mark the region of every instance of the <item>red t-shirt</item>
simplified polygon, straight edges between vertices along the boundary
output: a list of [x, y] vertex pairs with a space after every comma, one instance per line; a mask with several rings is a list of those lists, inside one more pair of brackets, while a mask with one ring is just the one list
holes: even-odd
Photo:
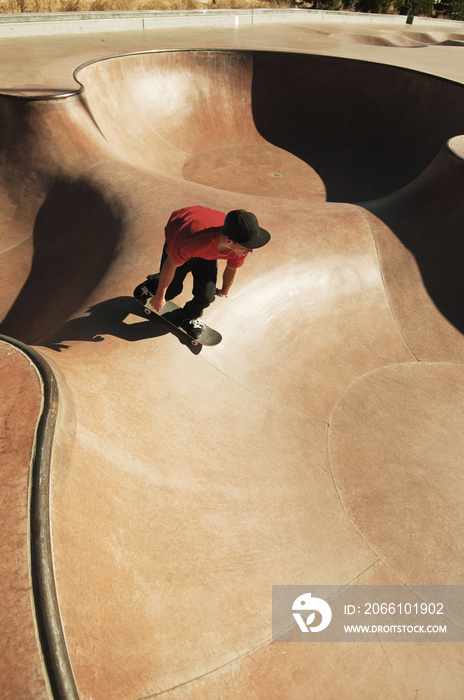
[[208, 260], [226, 260], [228, 267], [235, 269], [243, 265], [246, 255], [242, 257], [230, 250], [220, 253], [218, 245], [219, 237], [225, 218], [225, 213], [200, 206], [191, 206], [174, 211], [171, 216], [165, 228], [166, 244], [166, 252], [170, 258], [180, 265], [192, 258], [196, 257]]

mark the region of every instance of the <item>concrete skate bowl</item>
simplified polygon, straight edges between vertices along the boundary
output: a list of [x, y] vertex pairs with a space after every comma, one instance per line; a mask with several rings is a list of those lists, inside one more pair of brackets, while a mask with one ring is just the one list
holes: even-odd
[[464, 47], [464, 35], [442, 32], [383, 32], [379, 32], [374, 35], [366, 34], [341, 34], [336, 35], [338, 39], [352, 43], [365, 44], [375, 46], [405, 47], [414, 48], [419, 48], [429, 46], [449, 46]]
[[[62, 100], [2, 101], [2, 200], [8, 223], [2, 243], [4, 333], [34, 345], [51, 366], [58, 384], [59, 404], [50, 468], [51, 559], [64, 645], [58, 668], [82, 698], [142, 698], [168, 692], [173, 698], [306, 697], [309, 686], [316, 697], [365, 698], [402, 698], [409, 694], [458, 699], [464, 678], [460, 645], [270, 644], [271, 585], [278, 583], [462, 583], [463, 343], [461, 331], [463, 205], [462, 86], [428, 76], [361, 62], [292, 54], [207, 52], [141, 53], [92, 63], [77, 72], [84, 91]], [[256, 212], [261, 224], [272, 232], [272, 242], [245, 262], [233, 294], [208, 309], [208, 321], [224, 335], [220, 346], [194, 353], [161, 325], [147, 321], [130, 296], [133, 288], [158, 266], [165, 222], [173, 209], [196, 202], [225, 211], [239, 206]]]
[[[292, 194], [292, 198], [320, 198], [322, 188], [315, 182], [305, 182], [304, 169], [296, 170], [298, 161], [287, 160], [292, 153], [314, 169], [322, 179], [329, 201], [358, 202], [383, 196], [411, 182], [431, 161], [448, 139], [463, 131], [463, 91], [461, 85], [415, 72], [367, 62], [308, 55], [260, 52], [165, 52], [139, 54], [95, 62], [77, 71], [75, 77], [85, 85], [85, 95], [92, 113], [106, 139], [129, 160], [142, 167], [155, 168], [175, 177], [207, 179], [204, 184], [240, 192], [244, 188], [272, 196]], [[266, 160], [270, 143], [283, 149], [281, 164], [274, 150], [276, 174], [287, 165], [295, 171], [291, 188], [285, 171], [277, 183], [272, 183], [272, 164]], [[247, 170], [255, 168], [254, 179], [254, 185], [247, 178]], [[263, 170], [270, 175], [262, 184], [258, 174]], [[231, 181], [220, 182], [226, 170]], [[263, 152], [263, 163], [259, 163], [260, 148]]]

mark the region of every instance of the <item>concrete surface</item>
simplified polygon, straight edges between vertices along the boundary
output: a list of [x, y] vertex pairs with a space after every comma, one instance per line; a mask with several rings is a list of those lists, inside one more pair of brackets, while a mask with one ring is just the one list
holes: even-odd
[[[32, 13], [16, 14], [1, 14], [0, 19], [0, 37], [9, 37], [73, 35], [112, 32], [140, 32], [187, 27], [191, 30], [200, 28], [211, 27], [243, 28], [252, 25], [288, 23], [336, 24], [340, 23], [358, 25], [374, 24], [377, 28], [383, 24], [400, 26], [405, 24], [406, 18], [400, 15], [390, 15], [282, 8], [267, 9], [259, 8], [245, 10], [239, 9], [211, 9], [212, 3], [205, 0], [205, 5], [211, 5], [208, 9], [184, 11], [153, 11], [97, 12], [68, 12], [41, 14]], [[463, 22], [423, 17], [417, 17], [412, 21], [419, 27], [433, 26], [435, 30], [441, 25], [445, 32], [455, 27], [459, 32]]]
[[1, 446], [1, 510], [2, 536], [0, 541], [2, 566], [0, 608], [2, 626], [0, 664], [0, 674], [3, 697], [49, 698], [48, 689], [36, 632], [36, 624], [32, 601], [32, 590], [30, 564], [28, 523], [30, 510], [29, 495], [30, 468], [34, 449], [35, 431], [42, 407], [42, 385], [37, 371], [30, 359], [17, 348], [1, 340], [0, 345], [1, 402], [0, 406]]
[[[288, 644], [270, 643], [272, 584], [463, 584], [463, 439], [464, 357], [462, 296], [463, 142], [462, 29], [417, 31], [414, 26], [334, 25], [281, 23], [277, 25], [209, 29], [2, 40], [1, 101], [1, 333], [33, 346], [52, 368], [60, 393], [50, 469], [50, 524], [57, 599], [69, 661], [67, 697], [125, 700], [163, 695], [174, 698], [460, 699], [464, 677], [462, 644]], [[172, 210], [189, 203], [252, 210], [273, 236], [270, 244], [247, 259], [229, 298], [216, 300], [206, 318], [225, 338], [219, 346], [194, 352], [161, 324], [146, 319], [130, 293], [159, 263], [165, 222]], [[21, 697], [47, 696], [47, 673], [40, 668], [40, 643], [32, 638], [34, 611], [27, 596], [14, 604], [29, 626], [14, 628], [9, 643], [19, 658], [37, 657]], [[40, 392], [34, 374], [10, 373], [8, 341], [1, 344], [7, 401], [24, 405], [26, 434], [33, 435]], [[4, 521], [3, 538], [17, 531], [22, 578], [27, 582], [27, 467], [35, 447], [26, 438], [15, 494], [21, 504], [16, 525]], [[4, 697], [18, 697], [14, 676], [5, 663], [0, 680]], [[95, 58], [150, 49], [205, 48], [214, 50], [135, 53], [77, 67]], [[17, 414], [4, 405], [9, 431], [19, 430]]]

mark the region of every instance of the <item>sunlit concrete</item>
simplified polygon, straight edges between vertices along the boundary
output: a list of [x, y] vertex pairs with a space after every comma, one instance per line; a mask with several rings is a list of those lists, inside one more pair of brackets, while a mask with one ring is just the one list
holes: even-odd
[[[464, 356], [462, 297], [463, 73], [464, 25], [426, 22], [427, 27], [380, 22], [292, 22], [243, 26], [7, 39], [0, 42], [1, 309], [0, 333], [33, 346], [49, 364], [58, 383], [59, 401], [51, 467], [50, 517], [57, 596], [73, 680], [80, 698], [125, 700], [163, 695], [174, 698], [460, 699], [464, 677], [462, 644], [270, 643], [272, 584], [463, 584], [463, 434]], [[158, 265], [165, 223], [172, 210], [193, 202], [223, 210], [241, 207], [255, 212], [272, 242], [247, 260], [228, 299], [218, 299], [207, 313], [207, 321], [224, 335], [221, 345], [194, 352], [160, 323], [147, 321], [130, 293]], [[35, 648], [29, 680], [2, 667], [0, 683], [9, 697], [46, 697], [48, 681], [34, 642], [33, 611], [25, 597], [17, 597], [18, 610], [28, 622], [27, 633], [15, 628], [8, 641], [23, 660]], [[7, 400], [24, 404], [29, 437], [41, 389], [21, 356], [2, 340], [2, 376], [8, 376]], [[19, 459], [23, 474], [15, 492], [20, 546], [27, 539], [25, 474], [35, 447], [28, 440]], [[156, 49], [204, 49], [208, 51], [156, 53]], [[8, 573], [14, 586], [16, 572], [10, 559]]]

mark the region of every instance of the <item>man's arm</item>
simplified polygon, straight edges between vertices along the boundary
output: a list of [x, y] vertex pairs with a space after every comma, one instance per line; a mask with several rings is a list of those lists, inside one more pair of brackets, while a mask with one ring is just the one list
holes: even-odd
[[237, 269], [231, 268], [226, 266], [224, 270], [222, 284], [222, 289], [217, 291], [217, 296], [227, 296], [234, 281], [236, 277], [237, 273]]
[[176, 269], [180, 266], [176, 263], [168, 256], [162, 266], [157, 289], [156, 294], [151, 298], [150, 303], [154, 310], [158, 312], [162, 309], [165, 304], [165, 295], [168, 288], [174, 277]]

